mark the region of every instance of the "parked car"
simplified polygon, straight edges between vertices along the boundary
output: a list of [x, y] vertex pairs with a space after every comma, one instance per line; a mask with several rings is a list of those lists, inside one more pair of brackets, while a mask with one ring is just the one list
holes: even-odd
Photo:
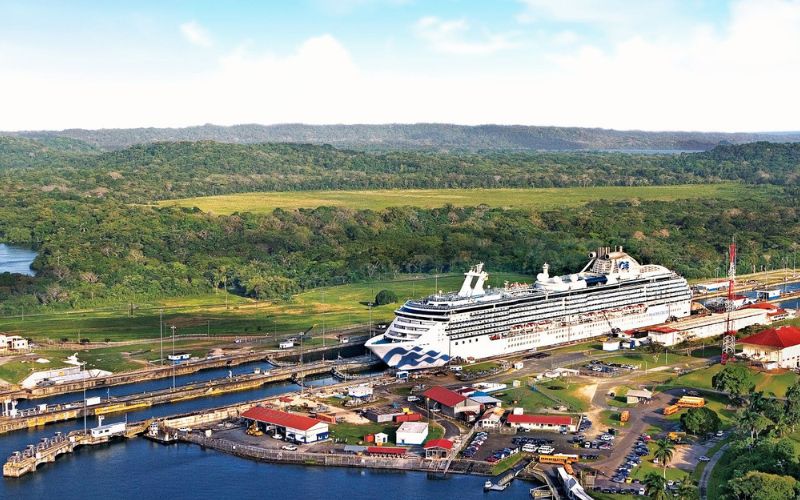
[[703, 462], [707, 462], [711, 460], [710, 458], [704, 455], [698, 458], [699, 461]]
[[295, 445], [291, 444], [286, 444], [288, 445], [284, 445], [280, 448], [283, 450], [290, 451], [297, 451], [298, 449], [299, 448]]

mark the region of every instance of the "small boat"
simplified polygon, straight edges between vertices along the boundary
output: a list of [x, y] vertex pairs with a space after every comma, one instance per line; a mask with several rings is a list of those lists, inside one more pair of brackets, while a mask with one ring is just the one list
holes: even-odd
[[501, 491], [505, 490], [508, 486], [508, 483], [502, 484], [503, 485], [498, 484], [494, 484], [491, 480], [487, 480], [484, 484], [484, 491]]

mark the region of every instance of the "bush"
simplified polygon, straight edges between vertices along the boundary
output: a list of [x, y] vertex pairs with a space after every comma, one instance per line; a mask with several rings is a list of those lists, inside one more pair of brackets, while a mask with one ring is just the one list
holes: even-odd
[[398, 298], [395, 292], [385, 289], [378, 292], [373, 303], [377, 306], [389, 304], [397, 302]]

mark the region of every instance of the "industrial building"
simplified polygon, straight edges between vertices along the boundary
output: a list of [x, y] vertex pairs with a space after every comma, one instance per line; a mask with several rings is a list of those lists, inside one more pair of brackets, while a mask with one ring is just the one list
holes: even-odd
[[422, 394], [428, 400], [428, 404], [433, 408], [438, 407], [445, 415], [456, 418], [460, 413], [470, 411], [478, 414], [481, 410], [481, 404], [459, 393], [441, 386], [437, 386], [429, 389]]
[[[682, 320], [646, 328], [651, 341], [667, 346], [675, 345], [687, 341], [723, 335], [727, 329], [726, 322], [728, 313], [708, 314], [704, 316], [695, 316]], [[761, 308], [747, 307], [730, 312], [731, 326], [735, 331], [757, 324], [768, 325], [773, 319], [768, 314], [768, 310]]]
[[428, 435], [428, 424], [424, 422], [403, 422], [397, 430], [395, 442], [399, 445], [420, 445], [425, 442]]
[[743, 348], [742, 354], [750, 359], [760, 361], [766, 365], [772, 363], [781, 368], [795, 369], [800, 367], [800, 328], [788, 325], [767, 329], [743, 339], [738, 342]]
[[382, 407], [373, 407], [364, 409], [363, 416], [369, 420], [376, 423], [386, 423], [394, 421], [396, 417], [404, 415], [406, 412], [402, 408]]
[[264, 431], [274, 430], [278, 433], [283, 435], [287, 440], [302, 443], [310, 443], [329, 439], [329, 429], [327, 423], [305, 416], [256, 406], [244, 412], [241, 416], [251, 423], [255, 422]]
[[571, 416], [553, 415], [531, 415], [520, 413], [513, 413], [507, 416], [506, 423], [513, 428], [528, 430], [538, 430], [561, 431], [574, 432], [577, 427], [575, 420]]
[[83, 370], [81, 366], [68, 367], [34, 372], [19, 383], [23, 388], [28, 389], [39, 386], [54, 385], [72, 382], [76, 382], [88, 379], [107, 376], [112, 374], [111, 372], [97, 369]]

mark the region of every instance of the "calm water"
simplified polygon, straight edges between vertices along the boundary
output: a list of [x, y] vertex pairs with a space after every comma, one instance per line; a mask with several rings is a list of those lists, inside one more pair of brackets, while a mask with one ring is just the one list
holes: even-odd
[[[42, 465], [37, 472], [22, 478], [0, 480], [0, 498], [119, 499], [137, 498], [146, 499], [162, 497], [173, 499], [260, 498], [336, 498], [400, 500], [435, 498], [482, 499], [488, 498], [481, 488], [485, 478], [474, 476], [454, 476], [444, 480], [431, 480], [423, 473], [308, 467], [257, 463], [186, 444], [165, 446], [138, 438], [133, 440], [87, 449], [79, 449], [76, 453], [60, 457], [55, 464]], [[299, 390], [298, 385], [283, 382], [248, 391], [160, 406], [128, 413], [128, 419], [135, 420], [219, 406]], [[82, 420], [55, 424], [39, 429], [15, 432], [0, 436], [0, 459], [58, 431], [65, 432], [82, 428]], [[529, 483], [516, 481], [505, 492], [488, 495], [511, 499], [528, 498]], [[156, 388], [163, 380], [111, 389], [142, 393], [145, 387]], [[182, 381], [208, 379], [222, 370], [179, 377]], [[335, 379], [326, 376], [307, 380], [310, 386], [334, 384]], [[109, 416], [107, 422], [119, 421], [125, 418], [122, 414]], [[238, 367], [243, 372], [251, 370], [254, 365]], [[67, 400], [81, 399], [73, 394]], [[88, 426], [96, 425], [92, 418]]]
[[26, 248], [11, 246], [0, 243], [0, 273], [8, 272], [32, 276], [36, 273], [29, 267], [37, 255], [35, 251]]

